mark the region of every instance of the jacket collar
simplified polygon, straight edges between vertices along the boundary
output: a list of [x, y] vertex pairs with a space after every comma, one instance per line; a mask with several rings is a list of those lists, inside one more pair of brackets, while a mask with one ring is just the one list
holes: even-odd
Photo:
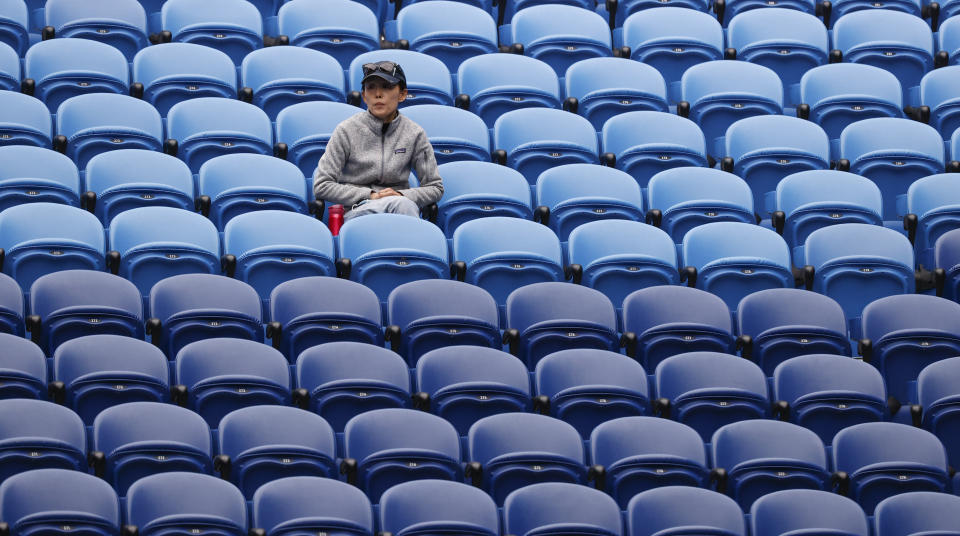
[[362, 122], [376, 135], [380, 136], [384, 134], [390, 133], [396, 130], [398, 124], [402, 120], [403, 116], [399, 111], [396, 117], [389, 123], [388, 122], [386, 131], [383, 131], [384, 123], [368, 111], [364, 111]]

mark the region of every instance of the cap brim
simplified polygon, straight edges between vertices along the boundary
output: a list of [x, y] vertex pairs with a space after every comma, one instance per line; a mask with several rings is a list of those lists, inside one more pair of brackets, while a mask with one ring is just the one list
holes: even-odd
[[362, 79], [361, 84], [366, 84], [370, 80], [374, 78], [379, 78], [385, 81], [390, 85], [397, 85], [400, 81], [400, 79], [391, 75], [378, 71], [372, 73], [367, 75]]

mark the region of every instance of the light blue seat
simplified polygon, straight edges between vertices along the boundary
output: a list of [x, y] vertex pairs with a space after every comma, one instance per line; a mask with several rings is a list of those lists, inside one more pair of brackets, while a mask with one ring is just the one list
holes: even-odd
[[19, 55], [15, 50], [0, 40], [0, 90], [9, 91], [20, 91], [21, 85], [21, 68]]
[[48, 0], [44, 6], [45, 26], [53, 28], [55, 36], [59, 38], [79, 38], [95, 40], [111, 45], [121, 51], [128, 60], [132, 60], [137, 51], [148, 45], [146, 12], [138, 0], [114, 0], [110, 2], [91, 2], [83, 0]]
[[697, 533], [728, 536], [743, 536], [747, 534], [743, 513], [737, 503], [728, 497], [714, 491], [686, 486], [669, 486], [643, 492], [631, 499], [627, 507], [626, 518], [626, 536], [677, 535], [687, 533]]
[[[884, 2], [880, 4], [863, 0], [838, 0], [832, 7], [831, 20], [837, 21], [846, 14], [852, 13], [857, 11], [881, 9], [887, 11], [894, 11], [906, 13], [918, 18], [922, 17], [922, 11], [923, 3], [919, 0], [896, 0]], [[944, 17], [939, 20], [945, 20]], [[943, 17], [943, 13], [939, 16]]]
[[33, 83], [25, 82], [33, 86], [32, 94], [44, 102], [52, 112], [56, 112], [60, 104], [71, 97], [89, 93], [112, 93], [127, 94], [130, 84], [127, 60], [121, 52], [109, 45], [87, 39], [65, 38], [39, 42], [29, 48], [24, 59], [24, 79], [32, 79]]
[[[127, 497], [125, 519], [128, 525], [136, 526], [141, 536], [159, 536], [165, 533], [190, 532], [197, 526], [204, 526], [205, 530], [218, 532], [222, 536], [242, 536], [247, 534], [247, 510], [243, 495], [233, 484], [212, 476], [189, 473], [173, 472], [145, 477], [130, 487]], [[251, 8], [259, 18], [259, 13], [251, 4]]]
[[950, 464], [956, 464], [960, 455], [960, 430], [957, 419], [957, 409], [960, 391], [956, 380], [960, 369], [960, 358], [952, 357], [929, 364], [917, 376], [917, 399], [923, 410], [921, 423], [924, 428], [933, 432], [945, 446]]
[[422, 104], [405, 107], [402, 113], [419, 125], [424, 129], [431, 144], [438, 164], [464, 160], [490, 162], [490, 141], [488, 129], [482, 119], [469, 111], [437, 104]]
[[120, 505], [116, 494], [107, 483], [89, 474], [61, 469], [43, 469], [11, 477], [0, 486], [0, 521], [16, 534], [36, 534], [61, 535], [73, 532], [95, 536], [106, 536], [120, 533]]
[[929, 107], [929, 123], [940, 132], [944, 140], [949, 140], [952, 135], [960, 126], [960, 98], [957, 98], [953, 90], [960, 82], [960, 66], [954, 65], [932, 70], [921, 79], [920, 86], [920, 101], [923, 106]]
[[710, 168], [673, 168], [656, 174], [651, 179], [648, 186], [649, 211], [648, 222], [662, 229], [669, 234], [676, 244], [680, 244], [689, 230], [708, 223], [725, 221], [749, 223], [755, 223], [753, 196], [747, 183], [734, 174]]
[[560, 77], [564, 76], [569, 66], [581, 60], [598, 57], [607, 57], [612, 55], [612, 44], [610, 31], [606, 21], [591, 9], [569, 5], [559, 5], [539, 4], [516, 12], [511, 19], [509, 37], [511, 44], [517, 43], [523, 46], [525, 55], [541, 60], [552, 66]]
[[24, 333], [24, 303], [23, 294], [17, 282], [5, 274], [0, 273], [0, 332], [22, 337]]
[[332, 532], [339, 531], [358, 536], [372, 536], [374, 524], [371, 506], [365, 494], [355, 487], [335, 479], [304, 476], [284, 478], [269, 482], [260, 487], [254, 495], [251, 509], [252, 513], [251, 526], [265, 530], [268, 536], [280, 536], [292, 530], [304, 530], [308, 532]]
[[225, 98], [203, 97], [182, 101], [170, 108], [167, 118], [167, 139], [163, 150], [182, 159], [190, 168], [193, 173], [198, 173], [202, 164], [210, 159], [224, 154], [243, 153], [272, 154], [273, 134], [270, 119], [263, 111], [251, 104]]
[[163, 30], [170, 32], [172, 41], [194, 43], [214, 48], [228, 54], [236, 66], [240, 64], [245, 55], [263, 46], [263, 23], [259, 10], [250, 2], [243, 0], [208, 0], [199, 5], [191, 0], [168, 0], [163, 3], [161, 10], [161, 25]]
[[457, 105], [479, 115], [491, 129], [500, 116], [509, 111], [525, 108], [538, 107], [561, 108], [560, 86], [556, 72], [545, 62], [520, 55], [499, 53], [476, 56], [462, 62], [457, 72]]
[[957, 273], [960, 268], [960, 234], [959, 230], [956, 229], [945, 233], [936, 241], [934, 249], [934, 266], [944, 271], [944, 281], [942, 285], [938, 285], [938, 294], [949, 299], [956, 299], [960, 294], [958, 291]]
[[336, 126], [342, 121], [363, 110], [354, 106], [337, 102], [304, 102], [284, 108], [276, 117], [276, 141], [287, 146], [287, 160], [298, 166], [312, 188], [312, 178], [317, 165]]
[[60, 203], [75, 206], [79, 206], [80, 182], [79, 173], [75, 164], [67, 157], [54, 151], [37, 147], [12, 145], [0, 147], [0, 211], [9, 207], [25, 203], [38, 202]]
[[848, 498], [824, 491], [798, 489], [778, 491], [759, 498], [753, 504], [750, 511], [750, 529], [753, 536], [778, 536], [783, 534], [811, 532], [815, 531], [819, 533], [852, 536], [869, 536], [870, 532], [865, 514], [855, 502]]
[[542, 108], [512, 110], [499, 117], [493, 127], [493, 149], [506, 152], [497, 156], [498, 162], [520, 171], [531, 185], [536, 184], [537, 178], [545, 170], [565, 164], [578, 163], [598, 163], [598, 142], [596, 133], [589, 121], [580, 116], [559, 110]]
[[47, 106], [39, 99], [13, 91], [0, 90], [0, 146], [15, 145], [29, 145], [46, 148], [51, 146], [53, 133], [52, 121]]
[[[641, 11], [663, 7], [664, 3], [659, 1], [643, 0], [621, 0], [616, 3], [615, 17], [614, 20], [615, 28], [619, 28], [625, 25], [625, 21], [632, 15]], [[712, 6], [710, 2], [699, 0], [670, 0], [669, 7], [686, 8], [705, 12], [710, 10]]]
[[589, 120], [597, 131], [601, 131], [607, 120], [625, 112], [646, 110], [668, 112], [666, 86], [662, 75], [654, 67], [638, 62], [624, 62], [617, 58], [600, 57], [587, 59], [576, 62], [567, 69], [565, 77], [565, 105], [571, 110], [572, 99], [576, 101], [576, 112]]
[[929, 269], [934, 266], [934, 246], [941, 235], [957, 227], [960, 222], [960, 189], [956, 188], [953, 174], [936, 174], [913, 181], [907, 192], [907, 208], [908, 216], [905, 221], [913, 241], [917, 262]]
[[276, 46], [251, 52], [243, 59], [240, 70], [241, 85], [252, 90], [252, 103], [265, 111], [272, 120], [276, 119], [278, 113], [286, 107], [300, 102], [313, 101], [326, 101], [345, 102], [346, 92], [342, 67], [332, 56], [308, 48], [293, 46]]
[[[4, 332], [0, 334], [0, 344], [4, 344], [5, 352], [3, 362], [0, 366], [0, 379], [4, 383], [0, 389], [0, 399], [43, 399], [47, 392], [47, 362], [42, 350], [35, 344], [9, 329], [10, 326], [3, 325]], [[11, 311], [4, 311], [4, 321], [9, 320]], [[524, 366], [524, 380], [527, 380], [526, 371]]]
[[812, 15], [817, 15], [817, 8], [815, 0], [777, 0], [773, 3], [763, 0], [728, 0], [719, 7], [718, 19], [725, 25], [739, 14], [760, 8], [779, 8], [795, 10]]
[[121, 149], [141, 149], [155, 151], [161, 150], [163, 132], [162, 121], [158, 112], [148, 103], [129, 96], [105, 93], [78, 95], [61, 103], [56, 119], [58, 138], [53, 145], [72, 159], [80, 169], [84, 169], [91, 158], [104, 152]]
[[376, 50], [360, 54], [351, 61], [347, 73], [348, 88], [352, 92], [362, 92], [363, 64], [391, 61], [400, 64], [406, 76], [407, 98], [400, 104], [400, 108], [418, 104], [430, 104], [453, 105], [454, 99], [451, 74], [445, 65], [438, 59], [423, 53], [407, 50]]
[[288, 37], [290, 45], [314, 49], [328, 54], [336, 59], [344, 70], [348, 69], [352, 60], [358, 55], [379, 48], [379, 32], [378, 14], [372, 11], [362, 2], [355, 2], [348, 0], [294, 0], [283, 3], [278, 12], [278, 26], [280, 34]]
[[515, 170], [488, 162], [459, 161], [442, 164], [437, 169], [443, 178], [444, 195], [438, 202], [439, 214], [437, 223], [449, 238], [461, 224], [481, 217], [498, 216], [505, 216], [531, 220], [533, 216], [530, 187], [523, 175]]
[[[942, 22], [938, 34], [938, 50], [947, 53], [948, 61], [949, 65], [957, 65], [960, 61], [960, 19], [950, 20], [954, 17], [941, 18]], [[956, 9], [960, 4], [949, 2], [950, 9]]]
[[30, 27], [29, 18], [29, 12], [26, 3], [22, 0], [12, 0], [4, 3], [0, 8], [0, 42], [7, 44], [16, 52], [18, 56], [22, 56], [26, 51], [29, 45], [29, 41], [28, 28]]
[[911, 492], [891, 497], [878, 504], [874, 518], [874, 533], [878, 536], [893, 536], [899, 534], [941, 534], [950, 535], [956, 533], [956, 528], [960, 520], [960, 502], [957, 497], [944, 493], [922, 492]]
[[237, 75], [235, 66], [229, 56], [214, 48], [192, 43], [166, 43], [148, 47], [142, 50], [134, 57], [132, 67], [132, 79], [134, 83], [142, 85], [142, 98], [155, 106], [162, 116], [166, 116], [172, 106], [184, 100], [202, 97], [220, 97], [234, 99], [237, 95]]
[[439, 59], [445, 64], [451, 73], [455, 73], [464, 60], [479, 55], [497, 52], [498, 38], [496, 23], [489, 12], [468, 3], [457, 1], [435, 0], [445, 2], [441, 4], [431, 4], [423, 2], [415, 2], [404, 6], [396, 16], [397, 38], [406, 40], [410, 50], [430, 55]]
[[529, 536], [551, 531], [570, 533], [583, 532], [591, 534], [607, 536], [620, 536], [622, 532], [621, 515], [616, 503], [605, 493], [583, 486], [561, 482], [547, 482], [529, 486], [511, 493], [504, 502], [504, 519], [505, 531], [511, 534]]

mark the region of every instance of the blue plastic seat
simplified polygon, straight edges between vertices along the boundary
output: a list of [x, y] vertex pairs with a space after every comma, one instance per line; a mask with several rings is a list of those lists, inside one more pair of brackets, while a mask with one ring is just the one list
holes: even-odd
[[939, 237], [951, 230], [957, 228], [960, 215], [960, 189], [955, 188], [952, 174], [936, 174], [913, 181], [907, 192], [907, 216], [905, 221], [914, 245], [917, 263], [929, 268], [934, 266], [934, 246]]
[[29, 45], [29, 40], [28, 29], [30, 26], [28, 9], [26, 3], [22, 0], [12, 0], [4, 3], [0, 9], [0, 42], [4, 43], [14, 49], [18, 56], [22, 56], [26, 51]]
[[673, 168], [658, 173], [651, 178], [648, 185], [649, 208], [647, 222], [666, 231], [676, 243], [680, 245], [688, 231], [698, 226], [714, 222], [730, 222], [755, 223], [754, 195], [746, 182], [735, 174], [709, 168]]
[[79, 472], [60, 469], [42, 469], [13, 477], [5, 481], [0, 488], [0, 519], [12, 534], [24, 535], [31, 534], [57, 535], [80, 534], [95, 536], [107, 536], [120, 533], [120, 504], [115, 493], [108, 484], [93, 476]]
[[685, 486], [669, 486], [643, 492], [631, 499], [626, 509], [626, 536], [678, 536], [691, 533], [729, 536], [745, 536], [747, 532], [742, 511], [735, 501], [717, 492]]
[[562, 241], [566, 241], [573, 230], [583, 224], [593, 221], [613, 219], [638, 221], [644, 218], [644, 201], [639, 185], [628, 173], [596, 164], [567, 164], [544, 170], [536, 180], [537, 216], [553, 230]]
[[83, 170], [91, 158], [104, 152], [122, 149], [139, 149], [158, 151], [162, 145], [163, 128], [160, 114], [148, 103], [129, 96], [105, 93], [80, 95], [68, 99], [61, 104], [57, 112], [56, 125], [58, 134], [53, 146], [71, 158]]
[[51, 146], [53, 128], [49, 110], [45, 104], [39, 99], [13, 91], [0, 90], [0, 146], [15, 145], [29, 145], [47, 148]]
[[4, 354], [0, 361], [0, 399], [13, 399], [22, 398], [43, 399], [47, 392], [47, 364], [42, 350], [35, 344], [11, 333], [0, 333], [0, 344], [5, 349]]
[[276, 119], [278, 113], [286, 107], [300, 102], [313, 101], [326, 101], [345, 102], [346, 96], [343, 69], [335, 58], [321, 52], [304, 47], [292, 46], [276, 46], [251, 52], [243, 60], [240, 71], [241, 85], [252, 90], [252, 103], [265, 111], [272, 120]]
[[595, 6], [586, 0], [564, 0], [556, 2], [547, 2], [543, 0], [506, 0], [506, 2], [500, 5], [498, 11], [500, 17], [499, 24], [501, 25], [512, 20], [517, 13], [527, 8], [545, 4], [560, 4], [578, 7], [586, 9], [593, 10]]
[[642, 188], [646, 189], [650, 178], [661, 171], [678, 167], [695, 166], [707, 166], [706, 142], [702, 131], [694, 122], [682, 117], [664, 112], [640, 111], [621, 113], [605, 122], [601, 135], [605, 162], [614, 161], [616, 168], [625, 171], [635, 178]]
[[298, 404], [320, 415], [339, 433], [354, 416], [373, 410], [388, 408], [405, 408], [410, 406], [410, 379], [407, 365], [397, 354], [379, 346], [358, 342], [345, 341], [322, 344], [306, 349], [298, 356], [296, 364], [296, 376]]
[[127, 497], [125, 518], [128, 524], [137, 527], [140, 536], [160, 536], [166, 534], [191, 532], [196, 526], [203, 526], [202, 530], [225, 536], [243, 536], [247, 534], [247, 515], [246, 504], [240, 491], [230, 483], [208, 475], [175, 472], [146, 477], [131, 486]]
[[[0, 40], [0, 90], [9, 91], [19, 91], [21, 87], [21, 67], [18, 52]], [[0, 33], [4, 27], [0, 26]], [[2, 19], [0, 19], [0, 25], [2, 24]]]
[[843, 130], [840, 140], [840, 155], [849, 162], [849, 171], [867, 177], [877, 184], [883, 197], [883, 220], [901, 219], [906, 212], [906, 195], [909, 185], [917, 179], [943, 171], [945, 164], [943, 140], [934, 128], [918, 122], [900, 118], [875, 118], [851, 124]]
[[396, 24], [397, 38], [406, 40], [410, 50], [430, 55], [442, 61], [451, 73], [455, 73], [464, 60], [479, 55], [498, 52], [498, 37], [496, 24], [489, 12], [468, 3], [457, 1], [435, 0], [445, 2], [441, 4], [429, 4], [422, 2], [417, 2], [406, 5], [397, 13]]
[[952, 90], [960, 81], [960, 66], [953, 65], [943, 68], [936, 69], [923, 76], [920, 83], [920, 100], [922, 105], [929, 108], [929, 123], [940, 132], [944, 140], [949, 140], [951, 136], [960, 126], [960, 99], [956, 98]]
[[129, 62], [137, 52], [148, 45], [146, 12], [138, 0], [115, 0], [108, 2], [92, 2], [84, 0], [48, 0], [44, 6], [45, 26], [53, 28], [55, 36], [59, 38], [79, 38], [95, 40], [113, 46], [122, 52]]
[[60, 203], [78, 207], [80, 200], [80, 178], [76, 165], [67, 157], [49, 149], [29, 146], [10, 145], [0, 147], [0, 211], [9, 207], [25, 203], [40, 202]]
[[870, 532], [865, 514], [854, 501], [836, 494], [823, 491], [795, 489], [774, 492], [759, 498], [754, 502], [750, 512], [750, 532], [755, 536], [776, 536], [793, 533], [797, 534], [812, 533], [853, 536], [869, 536]]
[[570, 5], [559, 5], [539, 4], [516, 12], [511, 19], [508, 40], [523, 46], [525, 55], [541, 60], [553, 67], [559, 77], [563, 77], [571, 65], [581, 60], [600, 57], [608, 57], [612, 55], [611, 33], [606, 21], [592, 9]]
[[765, 418], [769, 412], [766, 377], [761, 369], [755, 364], [736, 356], [714, 352], [697, 351], [671, 356], [658, 363], [655, 373], [656, 397], [667, 400], [659, 403], [662, 414], [665, 408], [671, 418], [694, 428], [701, 436], [705, 442], [709, 442], [715, 431], [725, 425], [743, 420]]
[[561, 108], [560, 87], [556, 72], [546, 63], [533, 58], [512, 54], [499, 53], [476, 56], [462, 62], [457, 72], [458, 106], [464, 107], [482, 118], [488, 127], [492, 128], [499, 117], [505, 113], [513, 110], [536, 107]]
[[165, 117], [173, 105], [185, 100], [202, 97], [212, 97], [235, 98], [237, 94], [237, 72], [230, 57], [215, 48], [193, 43], [167, 43], [148, 47], [140, 51], [133, 59], [132, 68], [133, 83], [142, 85], [143, 99], [155, 106], [160, 114]]
[[601, 131], [606, 121], [620, 114], [632, 111], [653, 111], [668, 112], [666, 86], [663, 76], [654, 67], [638, 62], [623, 62], [616, 58], [605, 58], [601, 57], [582, 60], [570, 65], [565, 74], [565, 103], [570, 110], [573, 98], [576, 103], [576, 112], [589, 120], [597, 131]]
[[[276, 138], [278, 143], [287, 144], [287, 160], [300, 168], [303, 175], [309, 179], [311, 186], [313, 174], [331, 136], [336, 126], [342, 121], [363, 110], [354, 106], [337, 102], [304, 102], [284, 108], [276, 117]], [[354, 4], [351, 0], [343, 0]]]
[[919, 105], [919, 83], [924, 74], [933, 68], [933, 39], [929, 24], [918, 16], [890, 9], [885, 5], [883, 10], [872, 9], [852, 13], [837, 20], [833, 28], [832, 42], [834, 49], [840, 50], [844, 62], [865, 64], [883, 68], [896, 76], [902, 87], [904, 105]]
[[806, 241], [804, 265], [813, 266], [814, 272], [811, 290], [831, 297], [843, 307], [853, 337], [857, 336], [856, 326], [865, 306], [876, 299], [897, 294], [914, 293], [915, 287], [913, 251], [907, 238], [896, 231], [879, 226], [854, 223], [850, 223], [821, 228], [811, 233]]
[[684, 236], [682, 247], [684, 270], [688, 285], [714, 293], [725, 301], [730, 310], [734, 311], [742, 298], [756, 291], [772, 288], [794, 288], [789, 246], [776, 232], [755, 225], [739, 222], [717, 222], [702, 225], [691, 230]]
[[641, 492], [658, 487], [683, 485], [698, 487], [704, 486], [708, 478], [707, 460], [703, 443], [699, 434], [686, 425], [661, 418], [637, 416], [620, 418], [599, 424], [590, 435], [590, 463], [604, 467], [605, 489], [618, 503], [623, 510], [631, 498]]
[[958, 524], [960, 524], [960, 499], [945, 493], [914, 492], [901, 494], [883, 501], [878, 505], [874, 519], [874, 533], [878, 536], [892, 536], [902, 534], [938, 534], [951, 535], [956, 534]]
[[936, 435], [945, 446], [950, 464], [954, 466], [960, 461], [960, 427], [957, 418], [958, 401], [960, 401], [960, 388], [957, 379], [960, 374], [960, 358], [948, 358], [933, 363], [923, 368], [917, 379], [917, 400], [922, 408], [922, 425]]
[[548, 169], [566, 164], [579, 163], [598, 163], [598, 143], [596, 134], [590, 122], [579, 116], [559, 110], [539, 108], [510, 111], [499, 117], [493, 128], [493, 145], [497, 151], [505, 151], [497, 156], [499, 162], [521, 172], [531, 185], [535, 184], [540, 174]]
[[833, 443], [833, 463], [835, 470], [847, 473], [848, 477], [842, 485], [849, 489], [848, 496], [857, 501], [868, 515], [872, 515], [877, 504], [884, 499], [902, 493], [918, 491], [948, 492], [949, 481], [945, 449], [936, 437], [928, 431], [903, 424], [888, 422], [874, 422], [855, 425], [840, 431], [835, 437]]
[[127, 210], [149, 206], [164, 206], [194, 211], [194, 181], [190, 170], [181, 160], [162, 153], [140, 149], [122, 149], [98, 154], [88, 161], [85, 176], [86, 191], [83, 198], [84, 207], [92, 211], [107, 228], [116, 215]]
[[7, 333], [21, 337], [24, 335], [24, 299], [22, 290], [15, 280], [5, 274], [0, 273], [0, 333]]
[[161, 206], [153, 206], [133, 209], [118, 214], [111, 223], [108, 234], [111, 251], [111, 270], [134, 283], [143, 296], [147, 296], [154, 285], [163, 279], [178, 274], [205, 273], [210, 274], [220, 273], [220, 243], [216, 228], [209, 220], [198, 214], [181, 209]]
[[500, 506], [513, 491], [528, 485], [543, 482], [565, 482], [573, 484], [583, 484], [587, 480], [583, 445], [579, 433], [570, 425], [558, 419], [542, 415], [525, 413], [504, 413], [480, 419], [471, 426], [468, 435], [468, 474], [475, 486], [483, 488]]
[[[663, 7], [656, 6], [637, 11], [623, 21], [622, 43], [631, 49], [631, 59], [653, 66], [661, 73], [666, 82], [668, 102], [673, 105], [683, 98], [681, 94], [681, 78], [688, 68], [703, 62], [722, 59], [723, 55], [724, 40], [721, 26], [714, 16], [691, 10], [683, 10], [691, 6]], [[699, 11], [706, 11], [705, 5]]]
[[340, 532], [357, 536], [372, 536], [374, 524], [370, 503], [362, 491], [353, 486], [333, 479], [304, 476], [298, 476], [279, 479], [266, 483], [258, 489], [253, 498], [251, 526], [265, 530], [267, 536], [281, 536], [299, 530], [310, 532]]
[[234, 410], [223, 417], [218, 428], [220, 453], [217, 459], [219, 471], [244, 492], [245, 497], [251, 498], [261, 486], [273, 481], [293, 477], [331, 477], [336, 475], [334, 432], [322, 418], [312, 413], [295, 408], [270, 405], [262, 405]]
[[352, 61], [357, 55], [380, 48], [378, 15], [362, 2], [354, 2], [350, 0], [294, 0], [283, 3], [278, 12], [278, 23], [279, 33], [288, 37], [290, 45], [318, 50], [335, 58], [344, 70], [348, 69]]
[[426, 531], [432, 533], [463, 533], [479, 536], [499, 536], [499, 518], [496, 506], [490, 498], [482, 491], [462, 483], [433, 480], [420, 480], [398, 484], [383, 494], [380, 506], [380, 526], [383, 531], [399, 536], [408, 536]]
[[774, 212], [772, 216], [772, 224], [791, 248], [794, 264], [803, 265], [804, 247], [808, 236], [815, 230], [829, 226], [844, 223], [859, 223], [875, 225], [882, 225], [883, 201], [879, 187], [867, 178], [848, 172], [833, 170], [807, 170], [786, 176], [776, 186]]
[[481, 118], [468, 111], [437, 104], [422, 104], [405, 107], [402, 113], [424, 129], [434, 150], [437, 163], [442, 164], [457, 161], [473, 161], [490, 162], [490, 141], [487, 127]]
[[210, 159], [221, 155], [239, 153], [272, 154], [273, 140], [272, 125], [266, 113], [251, 104], [226, 98], [205, 97], [181, 101], [170, 109], [167, 118], [167, 139], [164, 151], [177, 156], [187, 163], [193, 173], [198, 173], [201, 165]]
[[161, 25], [163, 30], [170, 32], [172, 41], [194, 43], [217, 49], [229, 55], [235, 64], [239, 65], [246, 54], [263, 46], [263, 22], [257, 7], [245, 0], [207, 0], [201, 6], [190, 0], [167, 0], [163, 5], [161, 11]]
[[530, 220], [533, 216], [530, 187], [523, 175], [513, 169], [488, 162], [461, 161], [443, 164], [437, 168], [443, 178], [444, 195], [438, 202], [439, 214], [437, 223], [449, 238], [462, 223], [483, 217], [504, 216]]
[[943, 16], [952, 11], [955, 15], [957, 9], [960, 5], [955, 2], [945, 2], [941, 14], [941, 25], [938, 33], [937, 50], [947, 52], [949, 65], [957, 65], [960, 61], [960, 19], [952, 20], [953, 16]]
[[351, 92], [362, 92], [363, 65], [383, 61], [392, 61], [401, 65], [406, 77], [407, 97], [399, 106], [404, 107], [419, 104], [429, 104], [450, 105], [454, 104], [451, 74], [442, 61], [426, 54], [414, 51], [392, 49], [394, 50], [375, 50], [361, 54], [353, 59], [347, 70], [348, 86]]
[[0, 247], [5, 253], [1, 271], [14, 278], [24, 292], [28, 292], [34, 281], [43, 275], [57, 271], [75, 269], [104, 270], [105, 243], [103, 229], [95, 216], [81, 209], [65, 205], [49, 203], [31, 203], [11, 207], [0, 213]]
[[198, 178], [199, 205], [202, 213], [210, 218], [221, 231], [233, 217], [261, 210], [288, 211], [303, 214], [308, 213], [308, 201], [305, 195], [304, 177], [296, 165], [274, 157], [260, 154], [239, 153], [219, 156], [206, 161], [200, 168]]
[[446, 278], [448, 273], [447, 243], [442, 231], [427, 221], [402, 215], [385, 213], [370, 215], [348, 221], [340, 230], [339, 241], [340, 264], [346, 259], [350, 261], [349, 273], [341, 272], [340, 276], [367, 286], [377, 294], [381, 303], [385, 303], [390, 291], [400, 284], [416, 280]]
[[127, 60], [120, 51], [109, 45], [87, 39], [66, 38], [38, 42], [29, 48], [24, 58], [24, 83], [34, 87], [30, 93], [43, 101], [55, 113], [60, 104], [71, 97], [91, 93], [112, 93], [127, 94], [130, 84]]
[[531, 485], [510, 494], [505, 501], [503, 510], [505, 531], [510, 534], [529, 536], [546, 533], [586, 533], [607, 536], [620, 536], [622, 529], [620, 511], [616, 503], [607, 495], [600, 491], [574, 484], [559, 482], [547, 482]]
[[813, 15], [817, 14], [816, 2], [812, 0], [777, 0], [772, 3], [765, 0], [730, 0], [722, 4], [722, 8], [718, 14], [718, 18], [725, 25], [734, 18], [741, 13], [759, 8], [780, 8], [799, 11], [808, 14]]
[[347, 480], [362, 489], [374, 504], [379, 503], [382, 493], [397, 483], [417, 480], [433, 479], [459, 481], [462, 477], [459, 436], [451, 424], [436, 416], [410, 409], [394, 408], [369, 411], [356, 416], [349, 421], [345, 429], [344, 446]]
[[82, 419], [69, 409], [47, 401], [27, 399], [0, 400], [0, 444], [3, 448], [0, 458], [0, 482], [18, 473], [35, 469], [56, 468], [78, 471], [86, 471], [86, 436]]
[[389, 295], [387, 305], [388, 323], [391, 327], [391, 348], [400, 353], [411, 368], [416, 367], [419, 357], [435, 349], [457, 345], [479, 346], [500, 349], [499, 321], [497, 304], [489, 294], [481, 288], [461, 282], [435, 279], [405, 283], [395, 288]]
[[[922, 16], [922, 9], [925, 5], [919, 0], [896, 0], [889, 2], [885, 2], [879, 5], [875, 3], [862, 0], [840, 0], [832, 6], [832, 20], [836, 21], [845, 15], [856, 11], [881, 9], [887, 11], [893, 11], [906, 13], [918, 18]], [[944, 17], [942, 11], [940, 17]], [[941, 18], [940, 20], [945, 20], [945, 18]]]
[[957, 274], [960, 269], [960, 234], [959, 229], [944, 233], [936, 242], [934, 249], [934, 266], [938, 269], [943, 271], [943, 283], [939, 285], [938, 294], [952, 300], [956, 300], [960, 293], [958, 286]]

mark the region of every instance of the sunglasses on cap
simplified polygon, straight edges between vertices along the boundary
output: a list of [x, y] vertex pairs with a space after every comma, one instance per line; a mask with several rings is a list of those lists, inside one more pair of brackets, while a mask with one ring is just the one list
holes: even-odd
[[364, 77], [377, 72], [381, 72], [392, 77], [397, 77], [397, 71], [399, 67], [395, 62], [387, 61], [382, 61], [380, 62], [363, 64], [362, 67]]

